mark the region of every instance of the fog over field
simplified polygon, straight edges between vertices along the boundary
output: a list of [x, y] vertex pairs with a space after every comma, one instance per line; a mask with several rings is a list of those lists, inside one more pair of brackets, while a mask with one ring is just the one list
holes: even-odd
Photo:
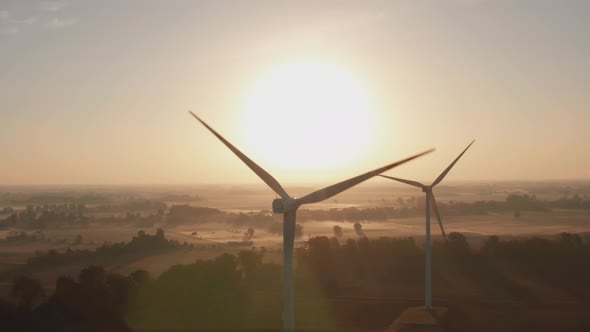
[[[259, 280], [282, 264], [282, 217], [271, 212], [270, 203], [274, 195], [262, 186], [251, 185], [231, 186], [161, 186], [0, 186], [0, 298], [13, 299], [16, 278], [25, 275], [39, 281], [44, 294], [57, 294], [64, 277], [103, 272], [91, 269], [98, 266], [112, 276], [135, 276], [144, 272], [158, 282], [144, 290], [159, 286], [175, 270], [217, 260], [226, 253], [238, 257], [238, 271], [251, 273], [247, 257], [258, 257], [256, 277], [251, 276], [247, 308], [254, 311], [254, 320], [240, 320], [240, 324], [213, 320], [215, 326], [244, 329], [275, 328], [281, 322], [275, 320], [278, 313], [268, 309], [278, 298], [278, 289], [261, 286], [269, 282]], [[389, 308], [395, 312], [420, 303], [422, 288], [421, 274], [424, 240], [424, 199], [420, 190], [396, 185], [369, 182], [321, 203], [299, 209], [295, 243], [299, 296], [296, 304], [304, 322], [315, 328], [353, 331], [378, 330], [391, 322], [392, 314], [375, 308]], [[508, 309], [521, 312], [519, 320], [510, 317], [511, 325], [539, 312], [514, 308], [524, 296], [542, 296], [550, 300], [547, 305], [573, 305], [586, 296], [578, 287], [579, 296], [530, 276], [528, 270], [515, 270], [502, 260], [551, 249], [551, 243], [578, 243], [585, 246], [590, 240], [590, 182], [579, 181], [545, 182], [450, 183], [435, 189], [449, 243], [445, 242], [433, 218], [435, 297], [458, 314], [476, 317], [471, 308], [486, 304], [497, 315], [504, 315]], [[152, 327], [179, 328], [163, 311], [159, 322], [148, 319], [145, 313], [135, 312], [151, 301], [141, 305], [129, 303], [124, 315], [128, 327], [141, 331]], [[452, 264], [466, 264], [462, 245], [484, 262], [498, 240], [500, 245], [515, 252], [506, 258], [493, 258], [505, 267], [498, 271], [487, 265], [470, 270]], [[450, 319], [456, 331], [482, 327], [488, 316], [484, 315], [468, 324], [462, 319]], [[348, 311], [372, 310], [371, 319], [349, 316]], [[191, 329], [200, 330], [207, 326], [196, 322], [186, 322]], [[301, 195], [314, 190], [311, 186], [292, 190]], [[373, 253], [364, 258], [353, 258], [363, 254], [367, 244]], [[566, 309], [567, 314], [581, 317], [583, 311]], [[381, 273], [392, 274], [390, 278], [382, 279]], [[518, 246], [537, 248], [519, 251]], [[313, 307], [317, 314], [305, 313]], [[487, 277], [476, 276], [488, 270]], [[572, 318], [574, 322], [583, 322], [582, 318]], [[351, 257], [340, 262], [345, 253]], [[488, 323], [489, 332], [496, 329]], [[190, 286], [189, 281], [177, 281]]]
[[[62, 323], [47, 308], [68, 313], [71, 323], [117, 331], [278, 330], [281, 325], [281, 267], [283, 263], [283, 216], [272, 212], [271, 202], [277, 195], [260, 185], [192, 185], [80, 186], [0, 186], [0, 303], [11, 327], [39, 325], [31, 331], [43, 331], [48, 321], [58, 332]], [[590, 181], [448, 182], [434, 188], [446, 234], [444, 238], [432, 214], [433, 294], [437, 304], [451, 310], [444, 324], [451, 331], [500, 331], [507, 325], [514, 331], [585, 331], [589, 324], [586, 305], [590, 290], [586, 285], [590, 270], [577, 261], [590, 259]], [[299, 208], [295, 233], [295, 305], [298, 327], [331, 331], [383, 331], [409, 307], [420, 307], [424, 297], [425, 207], [424, 193], [418, 188], [370, 181], [319, 203]], [[322, 185], [289, 188], [296, 198], [318, 189]], [[210, 311], [195, 314], [194, 306]], [[23, 314], [13, 313], [10, 308], [22, 308]], [[70, 306], [81, 301], [88, 306]]]
[[[271, 251], [280, 249], [282, 238], [277, 232], [269, 229], [271, 223], [280, 222], [280, 216], [271, 214], [270, 203], [274, 195], [262, 186], [168, 186], [70, 186], [0, 187], [0, 210], [5, 210], [0, 217], [3, 271], [22, 263], [37, 252], [52, 250], [81, 249], [93, 249], [105, 243], [127, 242], [141, 230], [152, 234], [159, 228], [164, 230], [167, 238], [192, 245], [191, 252], [208, 247], [211, 253], [198, 255], [213, 257], [224, 250], [235, 251], [230, 243], [240, 243], [244, 238], [244, 234], [250, 226], [255, 230], [248, 246], [263, 247]], [[461, 232], [477, 247], [487, 236], [496, 235], [503, 237], [534, 236], [550, 237], [563, 233], [590, 233], [590, 209], [559, 207], [541, 208], [528, 206], [476, 211], [446, 211], [450, 205], [458, 203], [471, 204], [478, 202], [505, 202], [509, 196], [532, 197], [537, 201], [556, 201], [575, 197], [585, 202], [590, 199], [590, 182], [545, 182], [457, 183], [436, 188], [437, 199], [441, 206], [446, 232]], [[368, 238], [413, 236], [419, 242], [424, 240], [424, 218], [418, 206], [424, 205], [420, 190], [394, 185], [370, 183], [347, 191], [325, 202], [307, 206], [300, 211], [300, 224], [304, 227], [301, 236], [297, 238], [297, 245], [302, 247], [311, 236], [334, 236], [333, 226], [338, 225], [343, 229], [342, 239], [358, 238], [353, 226], [357, 221]], [[381, 208], [392, 208], [406, 211], [405, 215], [355, 216], [348, 220], [340, 214], [332, 221], [329, 214], [320, 217], [308, 216], [306, 211], [353, 211], [373, 210]], [[217, 210], [225, 216], [203, 218], [197, 211], [194, 216], [180, 222], [173, 220], [169, 210], [175, 206], [205, 207]], [[59, 211], [63, 206], [84, 209], [74, 212], [63, 211], [71, 220], [67, 222], [55, 220], [46, 223], [27, 221], [26, 211], [31, 208], [38, 221], [49, 211]], [[34, 233], [43, 233], [43, 239], [16, 240], [21, 233], [34, 237]], [[152, 264], [134, 262], [132, 266], [155, 270]], [[169, 265], [182, 262], [185, 257], [165, 258]], [[314, 188], [295, 188], [294, 193], [306, 193]], [[433, 235], [440, 240], [440, 231], [433, 224]], [[9, 222], [14, 214], [18, 217], [14, 223]], [[76, 243], [78, 234], [83, 240]], [[243, 221], [239, 216], [248, 216]], [[157, 270], [164, 268], [159, 264]]]

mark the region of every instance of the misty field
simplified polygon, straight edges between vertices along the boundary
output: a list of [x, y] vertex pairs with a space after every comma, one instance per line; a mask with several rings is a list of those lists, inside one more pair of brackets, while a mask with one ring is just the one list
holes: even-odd
[[[19, 192], [11, 198], [13, 203], [4, 203], [3, 227], [0, 231], [0, 297], [10, 298], [14, 278], [24, 274], [38, 279], [48, 295], [56, 291], [56, 280], [68, 276], [75, 279], [87, 266], [103, 266], [109, 274], [125, 276], [145, 270], [154, 280], [170, 272], [174, 266], [191, 266], [197, 261], [212, 261], [227, 253], [239, 258], [245, 251], [258, 254], [269, 274], [282, 263], [281, 216], [270, 213], [271, 195], [262, 188], [207, 188], [110, 190], [104, 193], [84, 194], [84, 190], [46, 194]], [[423, 300], [423, 254], [419, 254], [424, 242], [424, 211], [420, 193], [404, 188], [371, 186], [354, 189], [326, 202], [298, 212], [299, 232], [295, 241], [297, 273], [301, 279], [296, 303], [300, 326], [332, 330], [375, 331], [384, 328], [407, 307], [421, 305]], [[489, 276], [452, 260], [442, 263], [440, 256], [446, 246], [437, 223], [433, 218], [432, 229], [435, 252], [433, 263], [433, 294], [437, 304], [449, 307], [456, 331], [463, 331], [486, 326], [488, 332], [501, 329], [501, 321], [510, 321], [512, 326], [525, 326], [532, 318], [541, 321], [570, 320], [572, 332], [584, 321], [585, 308], [578, 306], [586, 291], [559, 286], [502, 262], [487, 267]], [[473, 252], [484, 251], [493, 235], [509, 243], [539, 238], [557, 242], [566, 233], [585, 241], [590, 233], [590, 211], [585, 194], [563, 193], [561, 187], [540, 191], [538, 195], [530, 188], [463, 185], [441, 188], [437, 193], [446, 234], [461, 234]], [[329, 239], [333, 254], [355, 243], [394, 243], [411, 239], [415, 253], [399, 263], [409, 266], [389, 282], [376, 275], [377, 281], [371, 282], [354, 271], [367, 268], [361, 262], [346, 269], [347, 259], [333, 267], [342, 270], [342, 275], [334, 276], [321, 266], [330, 266], [331, 259], [317, 266], [313, 256], [318, 244]], [[277, 284], [266, 290], [263, 286], [269, 282], [260, 280], [260, 289], [250, 290], [248, 311], [261, 318], [242, 323], [254, 329], [266, 324], [272, 329], [281, 322], [275, 308], [280, 306]], [[136, 317], [134, 323], [140, 330], [159, 323]], [[376, 261], [375, 266], [363, 273], [376, 274], [383, 263]], [[302, 188], [294, 191], [308, 192], [314, 188]], [[65, 200], [73, 201], [68, 204], [58, 203]], [[561, 323], [554, 328], [568, 326]]]
[[[263, 229], [257, 230], [251, 241], [251, 245], [234, 247], [227, 243], [241, 241], [245, 229], [231, 228], [224, 224], [208, 223], [195, 226], [184, 225], [164, 228], [168, 239], [189, 243], [195, 247], [178, 252], [158, 254], [118, 262], [113, 257], [113, 264], [108, 266], [109, 270], [122, 273], [129, 273], [138, 269], [144, 269], [156, 275], [175, 264], [190, 264], [196, 259], [211, 259], [223, 253], [236, 253], [241, 250], [253, 247], [266, 249], [265, 262], [278, 263], [282, 262], [281, 249], [282, 237]], [[579, 233], [590, 232], [590, 212], [558, 211], [550, 213], [527, 213], [516, 219], [511, 215], [471, 216], [461, 216], [444, 219], [447, 233], [456, 232], [464, 233], [472, 246], [479, 247], [488, 236], [495, 235], [505, 238], [532, 236], [540, 236], [551, 237], [562, 232]], [[0, 243], [0, 294], [6, 294], [12, 274], [7, 272], [23, 266], [27, 259], [39, 252], [51, 250], [82, 249], [93, 249], [105, 243], [124, 242], [136, 235], [140, 229], [153, 234], [157, 228], [141, 228], [130, 226], [119, 227], [92, 225], [92, 226], [68, 229], [45, 230], [47, 240], [30, 243]], [[414, 237], [419, 244], [424, 241], [424, 220], [420, 217], [411, 218], [362, 223], [364, 235], [371, 239], [382, 237]], [[318, 221], [308, 221], [303, 223], [304, 236], [296, 240], [296, 246], [304, 246], [308, 238], [319, 236], [334, 237], [333, 227], [338, 224], [343, 230], [341, 241], [358, 238], [352, 222]], [[44, 268], [34, 273], [49, 289], [53, 288], [55, 279], [59, 276], [74, 273], [86, 265], [83, 263]], [[437, 225], [433, 224], [432, 229], [434, 241], [443, 241]], [[84, 239], [83, 244], [71, 244], [78, 234]], [[396, 291], [398, 296], [403, 298], [407, 284]], [[2, 279], [2, 275], [10, 277]]]

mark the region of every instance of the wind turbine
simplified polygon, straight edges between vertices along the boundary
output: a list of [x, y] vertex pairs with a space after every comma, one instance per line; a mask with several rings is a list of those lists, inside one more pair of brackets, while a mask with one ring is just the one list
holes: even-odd
[[475, 141], [474, 139], [463, 151], [436, 179], [432, 184], [428, 186], [418, 182], [384, 175], [379, 175], [383, 177], [410, 185], [421, 188], [426, 195], [426, 230], [425, 249], [426, 253], [425, 262], [425, 304], [426, 308], [431, 309], [432, 307], [431, 279], [431, 246], [430, 223], [430, 205], [431, 203], [436, 216], [444, 238], [446, 241], [446, 236], [440, 215], [432, 189], [441, 182], [457, 162]]
[[283, 331], [294, 332], [294, 298], [293, 275], [293, 254], [296, 219], [296, 212], [300, 205], [320, 202], [331, 197], [379, 174], [428, 153], [434, 151], [431, 149], [426, 151], [355, 177], [346, 180], [311, 193], [300, 198], [290, 197], [277, 180], [245, 155], [191, 111], [188, 112], [211, 132], [254, 172], [261, 179], [276, 193], [282, 198], [273, 199], [272, 206], [274, 213], [283, 214]]

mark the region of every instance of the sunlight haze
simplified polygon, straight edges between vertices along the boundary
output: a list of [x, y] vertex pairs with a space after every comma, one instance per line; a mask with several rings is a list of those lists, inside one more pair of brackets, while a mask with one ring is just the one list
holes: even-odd
[[0, 184], [200, 184], [259, 183], [257, 177], [186, 111], [192, 110], [283, 183], [292, 184], [328, 183], [371, 170], [429, 148], [438, 148], [434, 153], [391, 171], [387, 174], [431, 182], [473, 138], [477, 141], [449, 176], [447, 181], [590, 179], [590, 96], [587, 89], [590, 85], [590, 3], [585, 1], [447, 1], [384, 1], [302, 2], [262, 1], [51, 1], [47, 2], [3, 0], [0, 5]]

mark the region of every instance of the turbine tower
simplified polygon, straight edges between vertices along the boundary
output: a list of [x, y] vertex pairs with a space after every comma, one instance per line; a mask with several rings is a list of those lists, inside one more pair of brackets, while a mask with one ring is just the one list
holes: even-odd
[[291, 332], [294, 331], [294, 298], [293, 275], [293, 255], [296, 219], [296, 212], [300, 205], [320, 202], [331, 197], [379, 174], [428, 153], [432, 152], [433, 149], [426, 151], [355, 177], [346, 180], [311, 193], [300, 198], [290, 197], [277, 180], [240, 151], [191, 111], [188, 112], [208, 129], [212, 133], [240, 159], [281, 198], [273, 200], [272, 205], [273, 213], [283, 214], [283, 331]]
[[432, 184], [428, 186], [418, 182], [384, 175], [380, 175], [380, 176], [414, 186], [422, 189], [426, 196], [425, 203], [426, 201], [426, 228], [425, 249], [426, 253], [425, 260], [425, 304], [426, 308], [431, 309], [432, 305], [431, 278], [431, 243], [430, 220], [431, 203], [443, 235], [446, 241], [446, 236], [439, 211], [436, 202], [432, 189], [441, 182], [457, 162], [475, 141], [474, 139], [463, 151], [436, 179]]

